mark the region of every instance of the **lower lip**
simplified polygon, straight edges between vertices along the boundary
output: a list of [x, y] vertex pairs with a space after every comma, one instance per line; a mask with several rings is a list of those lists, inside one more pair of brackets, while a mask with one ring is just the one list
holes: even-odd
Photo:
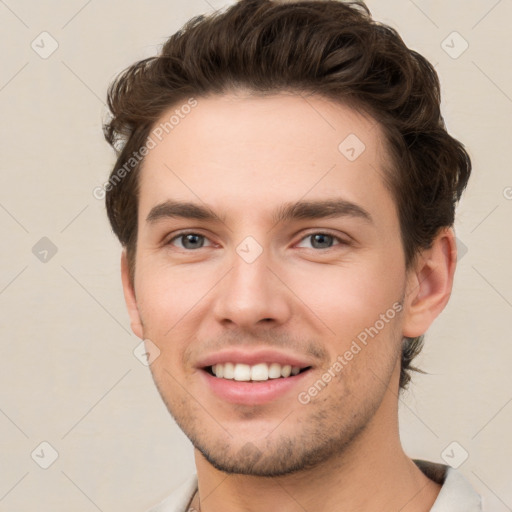
[[310, 370], [286, 378], [270, 379], [266, 381], [239, 381], [215, 377], [206, 371], [201, 369], [200, 373], [214, 394], [223, 400], [234, 404], [253, 405], [265, 404], [281, 397], [300, 384], [309, 373]]

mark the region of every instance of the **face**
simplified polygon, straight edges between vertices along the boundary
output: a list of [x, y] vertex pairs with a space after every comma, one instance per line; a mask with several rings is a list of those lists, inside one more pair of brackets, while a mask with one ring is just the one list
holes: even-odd
[[407, 275], [395, 203], [382, 178], [386, 159], [382, 132], [374, 121], [349, 108], [319, 98], [285, 94], [263, 97], [234, 93], [197, 99], [197, 105], [147, 154], [140, 178], [139, 222], [134, 290], [125, 282], [134, 331], [161, 351], [151, 366], [152, 375], [167, 408], [194, 445], [213, 466], [224, 471], [267, 476], [284, 474], [313, 466], [346, 449], [384, 413], [394, 414], [386, 398], [386, 385], [397, 389]]

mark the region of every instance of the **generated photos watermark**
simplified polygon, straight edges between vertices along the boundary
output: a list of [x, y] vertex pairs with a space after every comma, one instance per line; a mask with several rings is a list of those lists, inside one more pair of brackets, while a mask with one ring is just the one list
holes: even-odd
[[103, 200], [108, 192], [118, 185], [131, 171], [137, 167], [140, 163], [149, 153], [153, 149], [163, 140], [164, 136], [170, 133], [198, 104], [197, 100], [192, 97], [178, 108], [176, 108], [166, 121], [161, 123], [153, 129], [143, 145], [128, 158], [124, 165], [111, 174], [108, 180], [103, 185], [95, 187], [92, 192], [93, 196], [99, 200]]
[[358, 334], [356, 338], [352, 340], [351, 346], [344, 353], [337, 356], [335, 360], [327, 370], [323, 373], [319, 379], [306, 390], [299, 393], [297, 397], [299, 403], [304, 405], [309, 404], [313, 398], [317, 396], [328, 384], [332, 380], [337, 377], [355, 356], [360, 353], [365, 346], [367, 346], [369, 340], [375, 338], [395, 316], [403, 310], [403, 306], [400, 302], [396, 302], [384, 313], [380, 314], [379, 319], [371, 326], [366, 328]]

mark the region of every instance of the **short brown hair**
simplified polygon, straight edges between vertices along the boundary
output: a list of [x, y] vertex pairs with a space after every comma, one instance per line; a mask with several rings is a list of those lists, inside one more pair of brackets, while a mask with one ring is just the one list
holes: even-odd
[[[440, 110], [440, 84], [434, 68], [423, 56], [408, 48], [393, 28], [374, 21], [363, 2], [315, 1], [285, 2], [281, 0], [241, 0], [224, 11], [191, 19], [183, 28], [169, 38], [158, 55], [135, 63], [120, 74], [109, 87], [108, 99], [111, 116], [104, 126], [105, 137], [117, 152], [118, 158], [110, 176], [106, 197], [107, 213], [115, 234], [126, 249], [132, 277], [135, 271], [138, 199], [138, 172], [143, 161], [134, 161], [133, 168], [119, 179], [119, 171], [145, 145], [153, 126], [169, 108], [190, 98], [224, 93], [239, 88], [248, 89], [255, 94], [269, 94], [285, 91], [318, 95], [346, 105], [358, 107], [375, 119], [383, 129], [392, 166], [383, 176], [396, 201], [406, 262], [409, 267], [418, 251], [429, 247], [441, 228], [453, 225], [456, 205], [467, 183], [471, 170], [470, 159], [462, 144], [448, 134]], [[423, 339], [405, 337], [401, 364], [400, 387], [404, 388], [410, 379], [411, 360], [421, 351]]]

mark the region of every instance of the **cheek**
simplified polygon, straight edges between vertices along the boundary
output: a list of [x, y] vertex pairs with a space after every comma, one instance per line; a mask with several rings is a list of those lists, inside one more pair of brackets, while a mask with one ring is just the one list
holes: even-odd
[[150, 340], [158, 347], [159, 355], [151, 365], [151, 370], [156, 381], [162, 383], [168, 383], [162, 386], [173, 385], [174, 381], [166, 371], [175, 376], [181, 375], [183, 355], [189, 341], [194, 335], [190, 320], [193, 316], [194, 306], [200, 299], [200, 293], [194, 280], [190, 278], [179, 279], [170, 271], [155, 265], [144, 268], [140, 266], [138, 275], [139, 285], [136, 289], [139, 312], [142, 321], [144, 338]]
[[318, 325], [323, 325], [322, 331], [333, 336], [344, 343], [348, 342], [361, 331], [372, 326], [384, 315], [389, 319], [396, 319], [397, 305], [402, 298], [404, 286], [404, 274], [400, 263], [393, 264], [393, 260], [385, 258], [382, 254], [373, 259], [365, 258], [355, 259], [339, 265], [317, 265], [313, 267], [296, 268], [293, 273], [288, 273], [288, 282], [298, 298], [304, 303], [317, 319]]
[[146, 264], [142, 262], [138, 269], [136, 288], [139, 311], [145, 325], [161, 336], [166, 334], [180, 325], [188, 322], [196, 307], [204, 300], [214, 283], [218, 273], [206, 265], [172, 266], [154, 259]]

